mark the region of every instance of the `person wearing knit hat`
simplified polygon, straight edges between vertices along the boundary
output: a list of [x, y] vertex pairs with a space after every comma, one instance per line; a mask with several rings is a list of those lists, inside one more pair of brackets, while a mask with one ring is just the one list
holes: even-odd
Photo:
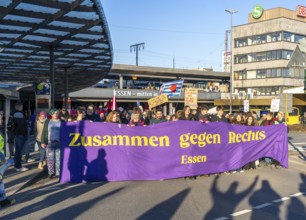
[[51, 108], [53, 109], [50, 109], [49, 114], [52, 115], [57, 112], [59, 111], [55, 108]]
[[42, 116], [47, 117], [47, 113], [44, 111], [40, 111], [39, 114], [39, 116]]

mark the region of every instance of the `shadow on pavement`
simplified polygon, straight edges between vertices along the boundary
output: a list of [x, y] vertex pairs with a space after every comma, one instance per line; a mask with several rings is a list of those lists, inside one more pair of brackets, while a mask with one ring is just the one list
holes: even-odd
[[[238, 194], [237, 190], [238, 186], [238, 182], [236, 181], [232, 183], [227, 191], [223, 193], [223, 192], [219, 191], [217, 186], [217, 182], [220, 177], [221, 176], [216, 176], [213, 183], [210, 191], [213, 202], [213, 206], [209, 212], [205, 215], [204, 219], [215, 219], [222, 216], [219, 215], [222, 215], [220, 211], [221, 211], [227, 215], [229, 215], [233, 213], [236, 207], [254, 188], [258, 180], [258, 176], [254, 179], [253, 183], [246, 189]], [[227, 201], [229, 200], [230, 202]]]
[[[24, 179], [29, 179], [29, 175], [25, 175], [28, 174], [30, 170], [36, 172], [35, 173], [31, 173], [31, 175], [35, 175], [37, 173], [41, 171], [37, 169], [37, 166], [38, 162], [32, 162], [34, 163], [23, 164], [23, 166], [27, 167], [29, 170], [29, 171], [21, 172], [16, 172], [13, 164], [7, 171], [6, 169], [5, 176], [5, 182], [8, 188], [11, 185], [15, 185], [15, 180], [13, 180], [10, 181], [9, 179], [16, 179], [14, 178], [18, 176], [22, 176], [23, 177], [17, 179], [20, 179], [24, 177], [26, 178]], [[16, 180], [19, 183], [23, 181]], [[11, 184], [12, 183], [14, 184]]]
[[[107, 183], [102, 183], [100, 184], [59, 184], [54, 187], [50, 190], [47, 188], [51, 185], [21, 192], [11, 197], [17, 201], [15, 202], [19, 204], [21, 203], [25, 203], [29, 201], [33, 201], [33, 203], [22, 208], [16, 212], [0, 216], [4, 219], [13, 219], [20, 218], [29, 214], [43, 210], [59, 204], [69, 199], [76, 198], [97, 188]], [[41, 201], [35, 201], [35, 199], [43, 195], [46, 197]], [[54, 183], [54, 185], [58, 183]]]
[[43, 218], [42, 217], [43, 220], [52, 219], [63, 219], [64, 216], [64, 219], [74, 219], [84, 212], [86, 212], [87, 211], [97, 203], [102, 200], [122, 190], [125, 187], [120, 187], [122, 188], [117, 189], [103, 195], [97, 197], [88, 201], [79, 203], [63, 209], [54, 213], [50, 214], [50, 215]]
[[[288, 206], [287, 215], [287, 219], [301, 220], [305, 220], [306, 216], [306, 209], [304, 205], [300, 200], [298, 197], [292, 197], [292, 198], [289, 205]], [[306, 175], [301, 173], [300, 172], [300, 176], [302, 181], [300, 184], [299, 189], [300, 193], [303, 193], [303, 196], [306, 196]]]
[[[280, 219], [279, 215], [280, 211], [279, 205], [282, 203], [280, 199], [281, 199], [280, 195], [275, 192], [271, 186], [268, 180], [262, 180], [262, 186], [259, 190], [255, 191], [249, 199], [249, 203], [253, 208], [252, 214], [251, 216], [251, 220], [266, 219], [272, 220], [276, 219], [278, 220]], [[279, 200], [279, 202], [272, 202], [276, 200]]]
[[292, 145], [294, 144], [290, 141], [287, 142], [296, 150], [294, 151], [297, 151], [299, 155], [299, 158], [305, 161], [306, 161], [306, 155], [302, 152], [294, 145]]
[[166, 220], [171, 219], [171, 218], [176, 211], [189, 193], [190, 192], [190, 188], [183, 190], [170, 198], [159, 204], [154, 207], [143, 214], [139, 217], [138, 216], [137, 220], [147, 220], [151, 219]]

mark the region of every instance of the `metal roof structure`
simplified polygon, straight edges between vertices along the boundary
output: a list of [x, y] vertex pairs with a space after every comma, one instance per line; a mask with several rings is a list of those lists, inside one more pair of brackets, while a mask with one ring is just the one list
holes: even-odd
[[119, 78], [119, 74], [128, 79], [133, 77], [131, 76], [136, 76], [137, 78], [146, 79], [152, 78], [155, 79], [171, 80], [180, 78], [188, 80], [218, 80], [220, 81], [225, 80], [229, 80], [231, 74], [227, 72], [219, 72], [211, 70], [206, 71], [194, 69], [184, 69], [168, 68], [158, 67], [140, 66], [136, 66], [120, 64], [114, 64], [107, 78], [112, 79], [114, 78], [117, 79]]
[[65, 87], [65, 76], [67, 72], [69, 92], [74, 91], [91, 86], [104, 78], [109, 72], [112, 66], [113, 54], [110, 35], [107, 23], [100, 0], [0, 0], [0, 81], [25, 83], [29, 84], [51, 79], [50, 75], [54, 74], [55, 92], [56, 95], [63, 94]]

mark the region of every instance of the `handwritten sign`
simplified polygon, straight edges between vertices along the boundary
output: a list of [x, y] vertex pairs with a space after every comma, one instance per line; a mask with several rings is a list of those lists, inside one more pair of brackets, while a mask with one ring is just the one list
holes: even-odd
[[153, 108], [160, 105], [168, 102], [168, 98], [166, 94], [162, 94], [160, 95], [155, 97], [148, 100], [149, 107], [152, 108]]
[[198, 92], [198, 90], [194, 88], [187, 88], [185, 91], [185, 107], [186, 105], [190, 106], [191, 109], [197, 109]]

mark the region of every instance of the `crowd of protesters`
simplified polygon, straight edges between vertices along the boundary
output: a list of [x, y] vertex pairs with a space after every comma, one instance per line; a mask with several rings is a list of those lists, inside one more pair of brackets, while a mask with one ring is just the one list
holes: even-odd
[[[216, 112], [210, 114], [208, 106], [203, 105], [196, 109], [191, 109], [188, 105], [178, 110], [172, 115], [163, 115], [163, 108], [145, 109], [140, 106], [129, 109], [125, 109], [121, 107], [113, 111], [106, 107], [102, 108], [100, 105], [97, 109], [92, 103], [85, 106], [79, 106], [73, 110], [69, 110], [65, 107], [58, 109], [52, 109], [48, 112], [40, 111], [32, 123], [34, 137], [40, 153], [38, 169], [44, 169], [44, 166], [47, 166], [49, 178], [59, 175], [60, 163], [60, 129], [61, 123], [85, 120], [93, 122], [116, 123], [128, 126], [145, 126], [170, 121], [185, 120], [198, 121], [202, 123], [219, 122], [249, 126], [266, 126], [280, 123], [285, 124], [284, 116], [281, 111], [274, 118], [274, 113], [268, 112], [260, 117], [256, 113], [251, 111], [246, 113], [241, 112], [233, 114], [226, 114], [221, 106], [216, 106]], [[13, 134], [9, 134], [9, 138], [15, 141], [8, 140], [8, 143], [14, 142], [14, 148], [9, 150], [11, 157], [14, 157], [16, 171], [25, 171], [28, 169], [22, 166], [21, 162], [21, 158], [27, 135], [27, 123], [22, 112], [22, 103], [18, 102], [15, 106], [16, 110], [13, 115], [13, 124], [7, 126], [15, 126], [15, 129], [9, 129], [8, 133], [14, 130]], [[225, 173], [243, 172], [250, 169], [255, 169], [260, 166], [272, 165], [279, 168], [279, 163], [271, 158], [264, 158], [250, 163], [237, 170], [226, 172]], [[3, 111], [0, 112], [3, 116]]]

